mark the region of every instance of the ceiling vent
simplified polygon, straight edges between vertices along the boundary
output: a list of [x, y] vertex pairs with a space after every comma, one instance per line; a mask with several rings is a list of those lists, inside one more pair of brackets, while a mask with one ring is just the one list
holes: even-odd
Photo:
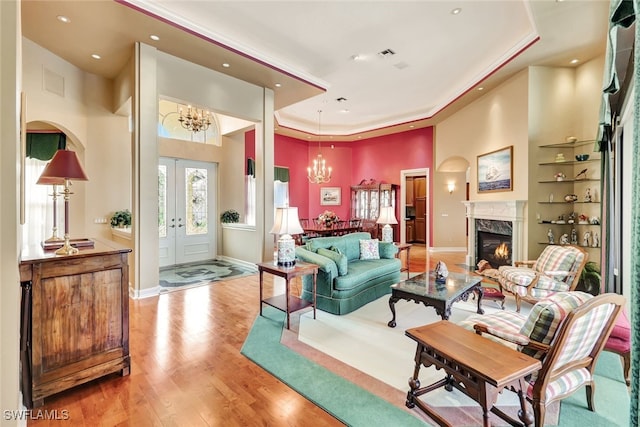
[[378, 53], [379, 56], [384, 57], [389, 57], [396, 54], [395, 53], [392, 49], [386, 49]]

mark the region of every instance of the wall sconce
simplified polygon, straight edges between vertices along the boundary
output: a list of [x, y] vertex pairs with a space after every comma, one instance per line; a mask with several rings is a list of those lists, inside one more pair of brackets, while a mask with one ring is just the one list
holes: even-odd
[[447, 187], [449, 194], [452, 194], [455, 189], [455, 182], [449, 182], [447, 185]]

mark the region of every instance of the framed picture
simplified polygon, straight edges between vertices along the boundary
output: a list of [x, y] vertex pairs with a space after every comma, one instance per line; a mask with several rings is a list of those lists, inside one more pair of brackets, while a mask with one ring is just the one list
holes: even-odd
[[513, 191], [513, 146], [509, 146], [492, 152], [477, 156], [477, 169], [478, 191], [480, 193], [488, 192]]
[[323, 187], [320, 191], [320, 205], [341, 205], [341, 187]]

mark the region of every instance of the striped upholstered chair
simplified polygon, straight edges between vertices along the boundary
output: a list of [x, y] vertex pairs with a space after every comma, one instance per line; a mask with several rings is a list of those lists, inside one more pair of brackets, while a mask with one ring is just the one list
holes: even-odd
[[498, 280], [501, 290], [514, 295], [516, 300], [516, 309], [519, 313], [522, 300], [534, 304], [538, 301], [557, 292], [568, 291], [573, 291], [576, 287], [588, 258], [586, 251], [580, 247], [571, 245], [548, 245], [535, 261], [516, 261], [513, 266], [500, 266], [498, 272]]
[[460, 324], [482, 335], [512, 347], [541, 361], [542, 369], [528, 379], [529, 383], [526, 398], [532, 404], [535, 421], [535, 426], [543, 426], [547, 406], [553, 402], [565, 398], [581, 387], [586, 385], [587, 404], [590, 411], [595, 411], [594, 400], [594, 383], [593, 374], [598, 356], [603, 349], [625, 301], [622, 296], [615, 294], [602, 294], [595, 297], [586, 293], [577, 291], [556, 293], [536, 303], [527, 317], [515, 312], [501, 311], [494, 314], [472, 316]]

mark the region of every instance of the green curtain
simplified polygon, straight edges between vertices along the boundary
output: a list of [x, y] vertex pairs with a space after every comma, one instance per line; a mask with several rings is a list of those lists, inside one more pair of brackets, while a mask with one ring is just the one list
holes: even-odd
[[[282, 182], [288, 182], [290, 179], [289, 168], [283, 167], [274, 167], [274, 181], [278, 180]], [[250, 175], [255, 178], [255, 160], [251, 158], [247, 158], [247, 175]]]
[[57, 150], [66, 148], [66, 135], [63, 133], [44, 133], [28, 132], [26, 140], [26, 157], [35, 158], [40, 160], [47, 161], [51, 159]]
[[640, 26], [636, 21], [636, 15], [640, 8], [640, 0], [611, 0], [609, 30], [606, 52], [602, 101], [597, 140], [594, 149], [602, 153], [602, 222], [603, 226], [602, 249], [602, 263], [605, 291], [611, 291], [613, 280], [611, 260], [615, 255], [611, 246], [611, 238], [613, 234], [611, 214], [613, 210], [612, 189], [613, 176], [611, 168], [610, 153], [612, 138], [612, 117], [609, 99], [609, 95], [618, 91], [620, 86], [616, 71], [617, 33], [619, 27], [628, 27], [635, 23], [634, 70], [635, 92], [632, 100], [633, 116], [633, 129], [632, 152], [634, 156], [632, 160], [631, 233], [631, 276], [629, 285], [631, 297], [629, 303], [631, 322], [631, 388], [629, 426], [638, 427], [640, 422], [639, 394], [640, 380], [640, 213], [640, 169], [638, 153], [640, 153], [640, 74]]

